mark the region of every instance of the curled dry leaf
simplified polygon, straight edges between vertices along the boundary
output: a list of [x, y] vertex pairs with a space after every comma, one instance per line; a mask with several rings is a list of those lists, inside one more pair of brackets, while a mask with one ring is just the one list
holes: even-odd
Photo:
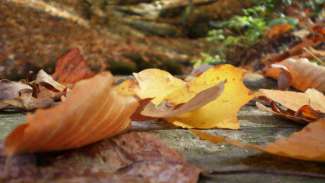
[[42, 70], [41, 69], [37, 75], [36, 80], [26, 84], [21, 82], [15, 82], [4, 80], [1, 81], [0, 88], [0, 109], [14, 109], [29, 110], [33, 110], [39, 108], [44, 108], [49, 107], [53, 105], [58, 101], [60, 101], [62, 96], [66, 95], [66, 87], [55, 81], [54, 81], [52, 77]]
[[20, 82], [16, 82], [7, 80], [0, 80], [0, 109], [8, 109], [12, 108], [17, 107], [19, 108], [23, 106], [20, 98], [23, 94], [28, 93], [30, 93], [30, 97], [32, 95], [33, 89], [32, 87], [26, 84]]
[[66, 54], [59, 58], [56, 64], [55, 73], [53, 74], [53, 78], [57, 81], [61, 83], [67, 83], [71, 84], [75, 83], [80, 80], [89, 78], [93, 76], [94, 76], [94, 74], [91, 70], [87, 64], [87, 63], [81, 54], [79, 49], [78, 48], [74, 48], [74, 49], [69, 50]]
[[199, 108], [216, 99], [223, 91], [225, 82], [222, 82], [218, 84], [199, 93], [194, 97], [186, 103], [176, 107], [177, 108], [171, 108], [167, 105], [161, 105], [157, 107], [152, 103], [147, 104], [141, 113], [144, 116], [159, 118], [168, 118], [177, 116], [183, 113], [192, 111]]
[[32, 87], [26, 84], [20, 82], [16, 82], [3, 79], [4, 80], [0, 80], [0, 100], [8, 99], [12, 99], [18, 97], [19, 95], [19, 91], [24, 90], [32, 90]]
[[320, 118], [325, 115], [325, 96], [320, 92], [314, 89], [308, 89], [305, 93], [290, 91], [284, 91], [274, 90], [260, 89], [259, 92], [259, 98], [265, 105], [265, 103], [271, 107], [267, 107], [261, 103], [257, 102], [257, 107], [262, 110], [274, 113], [274, 114], [278, 115], [300, 122], [311, 122]]
[[252, 144], [245, 144], [235, 140], [228, 139], [222, 136], [213, 135], [200, 131], [196, 130], [192, 130], [192, 132], [203, 140], [207, 140], [214, 143], [219, 143], [223, 142], [231, 144], [236, 146], [248, 148], [252, 148], [268, 153], [279, 156], [287, 157], [296, 159], [312, 161], [316, 161], [325, 162], [325, 144], [324, 140], [325, 128], [325, 119], [323, 118], [306, 126], [304, 129], [298, 132], [294, 133], [287, 138], [283, 138], [279, 139], [272, 143], [268, 144], [264, 146]]
[[[217, 127], [222, 128], [239, 129], [239, 124], [237, 118], [237, 113], [241, 107], [254, 97], [244, 85], [242, 81], [244, 70], [228, 65], [219, 65], [206, 71], [199, 76], [186, 83], [183, 81], [173, 77], [163, 71], [155, 69], [156, 70], [142, 71], [149, 73], [141, 79], [137, 78], [138, 84], [139, 82], [138, 95], [140, 93], [142, 98], [154, 98], [154, 104], [160, 103], [163, 101], [173, 106], [178, 106], [188, 102], [201, 92], [216, 85], [221, 82], [226, 81], [223, 93], [218, 98], [195, 110], [178, 115], [172, 118], [168, 118], [167, 120], [178, 126], [186, 128], [212, 128]], [[157, 76], [163, 76], [162, 78], [158, 78]]]
[[325, 67], [309, 62], [307, 59], [296, 59], [290, 58], [283, 61], [273, 65], [265, 70], [264, 74], [269, 77], [279, 80], [280, 76], [284, 77], [280, 74], [285, 70], [289, 73], [290, 77], [288, 80], [289, 84], [295, 88], [301, 91], [305, 91], [309, 88], [314, 88], [324, 93], [325, 91]]
[[138, 106], [137, 102], [134, 98], [121, 96], [112, 89], [113, 77], [108, 73], [102, 73], [92, 78], [78, 82], [68, 96], [65, 101], [52, 108], [46, 109], [39, 109], [33, 114], [28, 114], [26, 123], [19, 126], [8, 135], [5, 140], [5, 153], [10, 156], [15, 154], [36, 152], [61, 150], [75, 148], [95, 142], [105, 138], [110, 137], [119, 133], [128, 127], [130, 120], [129, 118]]
[[63, 92], [66, 88], [67, 87], [63, 85], [54, 80], [52, 77], [43, 70], [40, 70], [37, 75], [36, 80], [35, 79], [34, 83], [45, 86], [46, 87], [50, 89], [57, 90], [55, 91]]

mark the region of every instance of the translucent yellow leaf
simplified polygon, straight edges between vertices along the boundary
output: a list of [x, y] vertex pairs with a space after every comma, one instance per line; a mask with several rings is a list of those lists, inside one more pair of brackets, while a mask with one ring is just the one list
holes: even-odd
[[244, 70], [230, 65], [219, 65], [208, 70], [198, 77], [189, 82], [186, 86], [173, 91], [172, 93], [165, 97], [165, 100], [175, 105], [184, 103], [188, 101], [201, 91], [213, 86], [222, 81], [226, 81], [223, 92], [217, 99], [198, 109], [190, 112], [185, 113], [176, 117], [167, 120], [178, 126], [186, 128], [220, 128], [239, 129], [239, 123], [237, 118], [237, 114], [241, 107], [255, 96], [245, 87], [242, 81], [243, 80]]
[[137, 85], [136, 81], [129, 79], [130, 80], [126, 80], [122, 82], [116, 86], [115, 87], [114, 89], [120, 94], [126, 96], [134, 96], [136, 95], [135, 91], [137, 87]]
[[162, 102], [166, 96], [167, 96], [174, 91], [180, 88], [186, 87], [186, 83], [184, 81], [173, 76], [169, 73], [165, 71], [157, 69], [147, 69], [135, 74], [134, 75], [138, 83], [138, 88], [134, 89], [138, 97], [142, 99], [150, 98], [154, 98], [151, 102], [157, 105], [158, 104]]

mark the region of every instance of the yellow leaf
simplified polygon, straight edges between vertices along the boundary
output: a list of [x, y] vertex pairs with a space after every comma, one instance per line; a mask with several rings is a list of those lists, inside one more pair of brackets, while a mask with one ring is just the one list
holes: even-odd
[[169, 73], [165, 71], [157, 69], [147, 69], [135, 74], [134, 75], [138, 83], [138, 88], [134, 89], [138, 97], [142, 99], [150, 98], [154, 98], [151, 102], [157, 105], [163, 101], [165, 97], [177, 89], [185, 87], [186, 85], [184, 81], [173, 76]]
[[188, 101], [201, 91], [213, 86], [220, 82], [225, 81], [224, 91], [217, 99], [198, 109], [167, 120], [178, 126], [186, 128], [220, 128], [239, 129], [239, 123], [237, 118], [237, 114], [241, 107], [254, 97], [250, 90], [245, 87], [242, 81], [244, 73], [244, 70], [228, 65], [219, 65], [208, 70], [198, 77], [189, 82], [186, 87], [183, 87], [173, 91], [172, 93], [165, 98], [169, 102], [175, 105], [184, 103]]

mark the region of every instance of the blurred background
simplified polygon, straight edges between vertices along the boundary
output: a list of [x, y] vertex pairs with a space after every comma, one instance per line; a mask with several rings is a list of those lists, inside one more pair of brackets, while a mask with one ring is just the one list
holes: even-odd
[[[213, 64], [228, 63], [254, 70], [260, 69], [266, 56], [286, 51], [290, 47], [300, 43], [316, 27], [324, 28], [325, 0], [181, 0], [1, 0], [0, 5], [0, 78], [14, 79], [18, 80], [34, 74], [41, 68], [45, 69], [48, 73], [52, 73], [57, 59], [71, 48], [79, 48], [89, 64], [94, 71], [109, 70], [115, 74], [127, 74], [151, 67], [161, 68], [175, 74], [185, 74], [190, 72], [192, 68], [204, 64]], [[324, 49], [324, 42], [320, 40], [313, 44], [312, 48]], [[313, 61], [324, 63], [321, 56]]]

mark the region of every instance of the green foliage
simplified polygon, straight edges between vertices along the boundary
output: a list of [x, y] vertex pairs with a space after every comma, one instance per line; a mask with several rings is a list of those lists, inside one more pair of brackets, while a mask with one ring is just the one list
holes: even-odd
[[212, 55], [205, 53], [201, 53], [201, 58], [193, 61], [194, 67], [197, 67], [204, 64], [215, 65], [225, 63], [225, 59], [224, 61], [219, 55], [210, 56]]
[[[308, 8], [313, 11], [317, 11], [321, 12], [323, 4], [325, 3], [325, 0], [307, 0], [309, 1], [301, 0], [294, 1], [292, 0], [251, 0], [254, 6], [242, 10], [242, 12], [240, 15], [236, 15], [232, 17], [228, 20], [217, 22], [212, 22], [213, 29], [209, 31], [206, 40], [217, 43], [219, 46], [217, 51], [216, 49], [216, 54], [222, 61], [226, 60], [225, 56], [227, 51], [228, 50], [235, 46], [239, 46], [244, 48], [249, 47], [255, 44], [262, 38], [268, 28], [280, 24], [290, 24], [293, 28], [297, 27], [299, 22], [296, 18], [290, 17], [285, 16], [282, 12], [284, 7], [290, 5], [297, 3], [304, 8]], [[213, 60], [214, 56], [203, 54], [202, 59], [196, 61], [199, 63], [209, 63]]]

